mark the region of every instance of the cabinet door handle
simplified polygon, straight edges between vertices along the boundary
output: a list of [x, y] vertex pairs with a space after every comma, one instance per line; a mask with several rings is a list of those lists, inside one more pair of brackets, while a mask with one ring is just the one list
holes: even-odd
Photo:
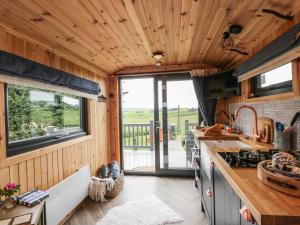
[[241, 217], [246, 221], [251, 223], [254, 224], [254, 219], [251, 213], [247, 207], [245, 206], [243, 206], [240, 210]]
[[208, 197], [212, 197], [212, 192], [210, 188], [206, 191], [207, 198]]
[[210, 162], [210, 166], [211, 168], [215, 167], [215, 165], [213, 161]]

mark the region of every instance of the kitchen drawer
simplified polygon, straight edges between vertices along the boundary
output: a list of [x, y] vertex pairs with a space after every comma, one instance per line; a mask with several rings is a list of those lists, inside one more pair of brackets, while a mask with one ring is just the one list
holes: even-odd
[[201, 169], [208, 179], [210, 182], [212, 178], [211, 173], [211, 161], [210, 157], [205, 149], [203, 151], [201, 148], [201, 160], [200, 158]]
[[[240, 225], [253, 225], [253, 223], [249, 222], [248, 222], [245, 220], [240, 216]], [[240, 202], [240, 208], [242, 208], [245, 204], [241, 201]], [[258, 225], [258, 223], [254, 222], [254, 225]]]
[[195, 184], [198, 191], [201, 195], [202, 197], [202, 189], [201, 176], [196, 175], [195, 178]]
[[216, 168], [215, 166], [213, 175], [214, 179], [214, 215], [214, 221], [215, 225], [240, 225], [240, 215], [239, 211], [240, 207], [240, 200], [238, 196], [223, 176], [217, 167]]
[[[207, 214], [208, 220], [211, 222], [208, 224], [211, 224], [212, 218], [212, 202], [213, 196], [211, 182], [206, 178], [206, 175], [201, 172], [202, 191], [202, 202], [205, 210], [206, 216]], [[208, 196], [208, 194], [209, 190], [212, 194], [211, 196]]]

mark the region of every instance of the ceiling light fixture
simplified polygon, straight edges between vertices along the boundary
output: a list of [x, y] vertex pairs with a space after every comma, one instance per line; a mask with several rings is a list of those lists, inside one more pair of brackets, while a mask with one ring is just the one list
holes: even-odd
[[154, 53], [153, 53], [152, 57], [156, 60], [155, 61], [156, 66], [160, 66], [162, 62], [162, 60], [164, 57], [164, 53], [159, 51], [158, 51]]

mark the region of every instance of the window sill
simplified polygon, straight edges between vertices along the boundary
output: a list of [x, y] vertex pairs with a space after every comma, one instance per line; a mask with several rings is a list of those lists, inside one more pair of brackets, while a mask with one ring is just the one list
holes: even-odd
[[[0, 169], [8, 166], [14, 164], [43, 155], [57, 150], [68, 146], [83, 142], [92, 139], [92, 135], [87, 135], [69, 140], [64, 141], [44, 147], [21, 154], [9, 157], [5, 157], [1, 159], [0, 160]], [[2, 150], [6, 152], [6, 149]]]

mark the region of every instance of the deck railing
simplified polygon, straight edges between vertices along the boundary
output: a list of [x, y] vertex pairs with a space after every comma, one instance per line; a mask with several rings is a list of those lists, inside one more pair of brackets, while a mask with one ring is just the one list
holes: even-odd
[[152, 120], [151, 120], [149, 124], [140, 123], [130, 124], [123, 124], [122, 129], [122, 140], [123, 148], [131, 148], [135, 149], [142, 148], [148, 148], [153, 151], [154, 141], [154, 137], [153, 139], [154, 133], [154, 124]]
[[[137, 123], [123, 124], [122, 127], [122, 144], [124, 149], [147, 149], [154, 150], [154, 122], [151, 120], [148, 124], [144, 123]], [[199, 124], [195, 123], [190, 123], [189, 120], [185, 120], [185, 134], [187, 134], [186, 132], [191, 130], [197, 125]], [[170, 133], [171, 138], [174, 135]], [[172, 132], [171, 128], [169, 132]]]
[[185, 120], [185, 131], [189, 131], [195, 128], [198, 124], [199, 123], [190, 123], [189, 120]]

